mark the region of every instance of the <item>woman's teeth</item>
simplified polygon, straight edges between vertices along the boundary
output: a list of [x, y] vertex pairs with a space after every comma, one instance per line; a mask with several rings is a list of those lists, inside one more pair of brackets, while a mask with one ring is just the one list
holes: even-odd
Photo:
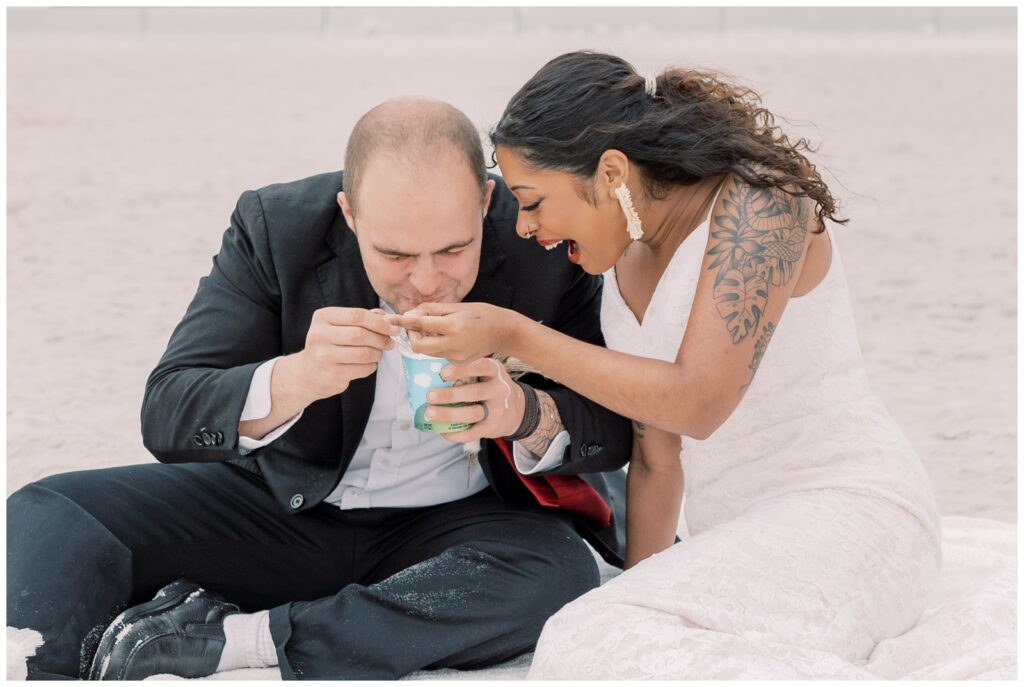
[[542, 244], [544, 248], [549, 251], [553, 249], [562, 244], [565, 240], [560, 240], [554, 243]]

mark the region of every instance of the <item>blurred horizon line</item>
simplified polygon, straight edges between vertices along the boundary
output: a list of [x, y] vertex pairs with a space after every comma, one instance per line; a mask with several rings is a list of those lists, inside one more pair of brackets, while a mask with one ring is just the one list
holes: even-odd
[[853, 35], [879, 31], [924, 35], [988, 32], [1016, 33], [1017, 7], [672, 7], [382, 7], [208, 7], [7, 7], [8, 38], [52, 35], [120, 35], [142, 37], [237, 34], [242, 35], [358, 36], [449, 34], [535, 35], [581, 33], [601, 36], [675, 33], [812, 32]]

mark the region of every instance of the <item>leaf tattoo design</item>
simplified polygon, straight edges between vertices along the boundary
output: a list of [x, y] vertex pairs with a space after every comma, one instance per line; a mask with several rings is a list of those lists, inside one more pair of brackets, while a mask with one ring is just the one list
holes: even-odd
[[808, 211], [804, 203], [778, 188], [757, 188], [743, 185], [738, 188], [730, 188], [723, 203], [725, 213], [714, 217], [716, 228], [712, 229], [713, 243], [707, 254], [715, 257], [707, 269], [718, 270], [714, 283], [713, 296], [718, 312], [725, 322], [735, 344], [739, 344], [758, 328], [767, 306], [769, 287], [781, 287], [793, 277], [796, 265], [802, 255], [807, 232]]
[[766, 351], [769, 342], [775, 330], [775, 326], [773, 322], [768, 322], [763, 330], [761, 335], [755, 345], [754, 353], [751, 362], [747, 367], [755, 374]]
[[729, 270], [715, 288], [715, 299], [719, 313], [725, 320], [735, 343], [742, 339], [757, 326], [767, 304], [767, 286], [762, 277], [756, 275], [747, 280], [739, 270]]

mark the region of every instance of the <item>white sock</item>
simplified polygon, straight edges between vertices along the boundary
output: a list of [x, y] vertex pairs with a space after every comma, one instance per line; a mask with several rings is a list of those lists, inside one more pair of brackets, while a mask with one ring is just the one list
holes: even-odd
[[217, 668], [217, 672], [242, 668], [260, 668], [278, 665], [277, 655], [269, 626], [269, 610], [264, 610], [256, 613], [248, 614], [232, 614], [225, 617], [224, 622], [225, 645]]

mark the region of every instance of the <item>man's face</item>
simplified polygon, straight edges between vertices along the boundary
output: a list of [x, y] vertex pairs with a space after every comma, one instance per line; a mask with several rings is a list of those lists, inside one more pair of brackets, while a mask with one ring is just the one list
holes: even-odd
[[460, 302], [474, 285], [478, 273], [482, 236], [482, 227], [494, 182], [488, 181], [486, 197], [481, 199], [479, 187], [466, 162], [455, 153], [443, 152], [431, 161], [429, 168], [383, 154], [369, 160], [358, 188], [354, 216], [344, 192], [338, 196], [346, 221], [356, 235], [365, 270], [376, 293], [397, 313], [402, 314], [423, 302]]

